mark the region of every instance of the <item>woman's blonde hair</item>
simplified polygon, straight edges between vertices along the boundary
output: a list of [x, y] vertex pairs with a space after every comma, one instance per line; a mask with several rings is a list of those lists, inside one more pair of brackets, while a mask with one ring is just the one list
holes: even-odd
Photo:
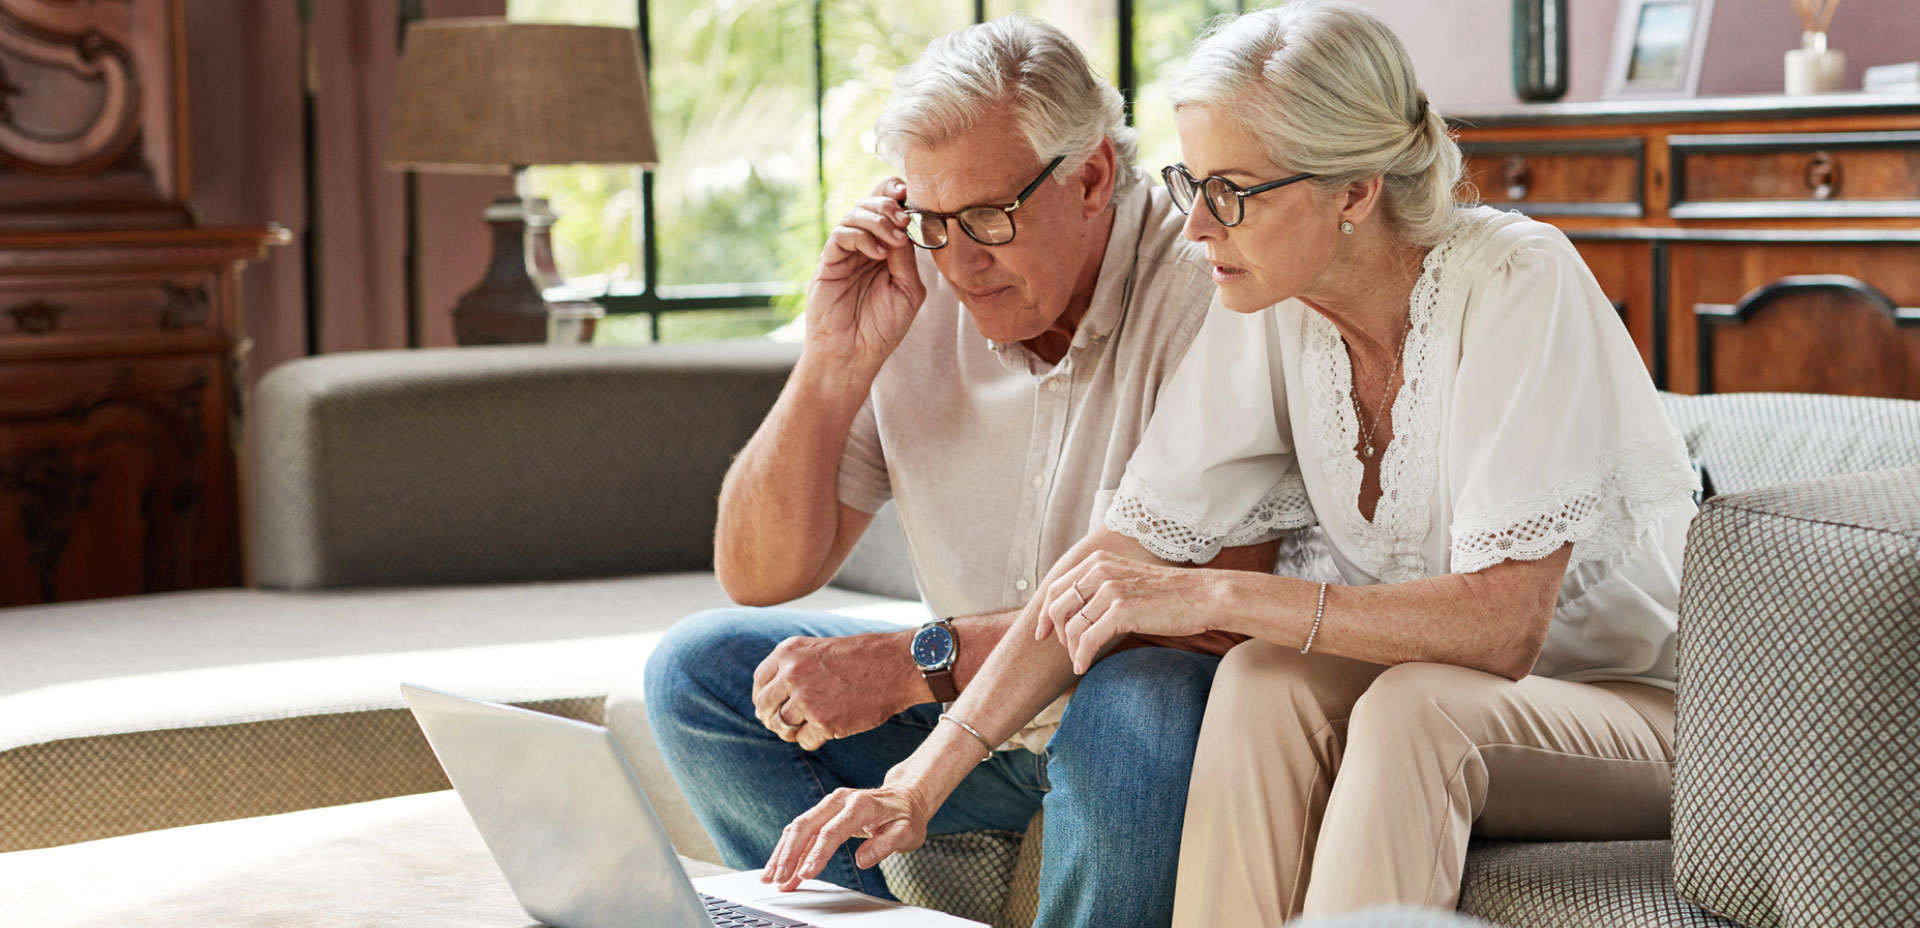
[[1433, 245], [1445, 237], [1461, 204], [1462, 155], [1441, 114], [1428, 104], [1402, 42], [1382, 20], [1356, 6], [1322, 0], [1294, 0], [1278, 8], [1216, 19], [1196, 41], [1188, 62], [1174, 78], [1171, 96], [1175, 108], [1197, 105], [1228, 107], [1265, 147], [1271, 161], [1287, 170], [1316, 174], [1313, 183], [1330, 190], [1381, 175], [1384, 181], [1380, 207], [1401, 239], [1415, 245]]
[[1103, 138], [1112, 139], [1118, 170], [1114, 189], [1121, 190], [1132, 184], [1137, 132], [1126, 124], [1122, 97], [1111, 85], [1095, 76], [1078, 47], [1059, 30], [1022, 13], [1015, 13], [943, 36], [931, 43], [921, 57], [898, 73], [893, 94], [876, 125], [878, 153], [897, 167], [907, 146], [938, 146], [967, 131], [993, 112], [1011, 112], [1025, 141], [1042, 162], [1063, 157], [1052, 178], [1064, 184], [1088, 161]]

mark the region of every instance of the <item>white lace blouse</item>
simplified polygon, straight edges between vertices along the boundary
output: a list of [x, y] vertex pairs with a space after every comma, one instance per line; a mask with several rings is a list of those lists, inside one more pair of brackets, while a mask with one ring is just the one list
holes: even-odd
[[1696, 482], [1685, 451], [1621, 321], [1568, 240], [1556, 228], [1512, 214], [1480, 208], [1463, 211], [1455, 232], [1429, 253], [1411, 296], [1402, 388], [1393, 402], [1391, 441], [1383, 451], [1380, 496], [1371, 522], [1357, 508], [1362, 475], [1349, 358], [1341, 335], [1322, 315], [1293, 299], [1253, 314], [1237, 314], [1215, 303], [1192, 347], [1167, 385], [1106, 517], [1106, 525], [1171, 561], [1209, 561], [1221, 547], [1261, 542], [1290, 529], [1320, 524], [1343, 579], [1351, 585], [1400, 582], [1453, 572], [1476, 572], [1506, 559], [1533, 560], [1572, 542], [1573, 552], [1536, 674], [1579, 681], [1625, 680], [1672, 688], [1681, 555]]

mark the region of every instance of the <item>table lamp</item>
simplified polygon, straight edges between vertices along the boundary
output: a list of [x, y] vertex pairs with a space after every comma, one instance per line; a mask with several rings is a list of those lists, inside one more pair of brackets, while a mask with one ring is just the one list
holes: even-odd
[[526, 166], [575, 163], [655, 165], [656, 156], [637, 34], [631, 29], [511, 22], [490, 18], [421, 20], [408, 28], [385, 157], [387, 166], [425, 171], [514, 174], [515, 191], [496, 199], [484, 215], [493, 230], [493, 255], [481, 281], [459, 299], [452, 314], [457, 342], [463, 345], [545, 341], [551, 310], [541, 291], [560, 282], [553, 264], [549, 231], [555, 217], [544, 200], [530, 195]]

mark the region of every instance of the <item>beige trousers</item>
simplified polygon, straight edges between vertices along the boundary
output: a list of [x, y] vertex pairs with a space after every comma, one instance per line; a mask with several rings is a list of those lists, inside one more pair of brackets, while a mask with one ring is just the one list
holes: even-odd
[[1672, 692], [1629, 683], [1581, 684], [1531, 676], [1519, 682], [1452, 665], [1416, 663], [1390, 667], [1299, 651], [1256, 640], [1234, 647], [1218, 668], [1199, 739], [1185, 817], [1173, 922], [1174, 926], [1279, 925], [1298, 914], [1334, 914], [1391, 902], [1455, 908], [1470, 834], [1507, 839], [1622, 839], [1666, 837], [1668, 830], [1674, 721]]

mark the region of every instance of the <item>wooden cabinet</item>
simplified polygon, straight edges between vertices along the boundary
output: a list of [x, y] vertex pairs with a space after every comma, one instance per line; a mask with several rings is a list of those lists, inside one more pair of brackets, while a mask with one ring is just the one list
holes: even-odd
[[1453, 117], [1467, 158], [1468, 179], [1483, 202], [1554, 223], [1566, 231], [1617, 308], [1660, 387], [1681, 392], [1792, 391], [1920, 398], [1920, 98], [1855, 95], [1797, 98], [1752, 97], [1616, 104], [1558, 104], [1462, 113]]
[[185, 173], [179, 0], [133, 0], [96, 4], [0, 0], [0, 318], [0, 606], [235, 584], [241, 581], [237, 464], [244, 341], [238, 302], [240, 269], [287, 235], [279, 228], [197, 228], [184, 198]]

